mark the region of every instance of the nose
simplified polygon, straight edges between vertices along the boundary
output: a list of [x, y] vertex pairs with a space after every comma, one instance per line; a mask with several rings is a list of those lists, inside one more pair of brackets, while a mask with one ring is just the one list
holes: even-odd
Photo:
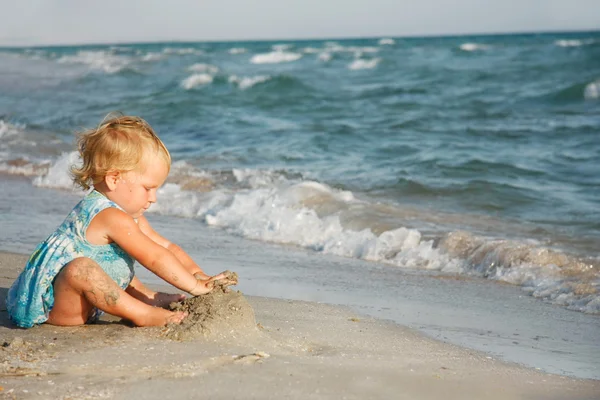
[[150, 189], [148, 200], [151, 203], [155, 203], [156, 201], [156, 189], [152, 189], [151, 191]]

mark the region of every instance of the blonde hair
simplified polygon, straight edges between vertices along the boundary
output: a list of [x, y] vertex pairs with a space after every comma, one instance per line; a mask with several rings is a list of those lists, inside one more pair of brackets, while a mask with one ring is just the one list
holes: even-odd
[[84, 131], [78, 134], [77, 147], [83, 162], [81, 166], [71, 166], [72, 177], [75, 184], [86, 190], [102, 181], [110, 171], [125, 172], [142, 169], [140, 163], [146, 151], [153, 150], [159, 154], [169, 169], [171, 164], [171, 157], [166, 147], [146, 121], [139, 117], [110, 113], [97, 128]]

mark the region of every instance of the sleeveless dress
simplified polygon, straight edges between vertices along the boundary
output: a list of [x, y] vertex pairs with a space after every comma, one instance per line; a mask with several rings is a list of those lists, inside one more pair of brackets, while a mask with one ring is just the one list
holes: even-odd
[[[7, 309], [11, 320], [20, 327], [28, 328], [47, 321], [50, 312], [54, 305], [54, 298], [53, 281], [62, 268], [75, 258], [86, 257], [96, 261], [107, 274], [123, 289], [127, 288], [134, 276], [134, 259], [130, 256], [115, 243], [104, 245], [93, 245], [86, 240], [86, 231], [93, 218], [104, 209], [112, 207], [123, 210], [116, 204], [97, 191], [93, 190], [78, 203], [60, 226], [46, 240], [39, 244], [31, 256], [26, 266], [9, 290], [6, 301]], [[95, 318], [101, 314], [97, 310]]]

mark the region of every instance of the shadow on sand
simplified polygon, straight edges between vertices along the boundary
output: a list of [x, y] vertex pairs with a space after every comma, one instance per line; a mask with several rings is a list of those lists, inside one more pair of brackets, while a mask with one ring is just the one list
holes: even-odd
[[9, 318], [6, 306], [6, 298], [9, 288], [0, 287], [0, 326], [5, 327], [19, 329], [17, 326], [11, 323]]

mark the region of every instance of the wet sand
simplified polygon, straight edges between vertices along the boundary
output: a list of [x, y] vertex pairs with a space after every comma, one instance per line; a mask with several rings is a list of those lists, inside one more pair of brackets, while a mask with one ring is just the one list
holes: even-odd
[[176, 341], [169, 336], [169, 328], [135, 328], [107, 315], [98, 324], [69, 328], [44, 325], [25, 330], [14, 327], [8, 320], [4, 300], [7, 290], [25, 263], [26, 256], [0, 252], [0, 397], [23, 399], [128, 399], [133, 398], [156, 399], [172, 398], [259, 399], [504, 399], [594, 399], [600, 398], [600, 381], [575, 379], [546, 373], [499, 361], [485, 354], [432, 340], [416, 332], [389, 322], [359, 315], [346, 308], [316, 303], [241, 296], [252, 308], [254, 320], [250, 319], [247, 307], [241, 318], [234, 306], [226, 313], [215, 313], [215, 318], [228, 318], [227, 323], [215, 324], [210, 332], [200, 329]]

